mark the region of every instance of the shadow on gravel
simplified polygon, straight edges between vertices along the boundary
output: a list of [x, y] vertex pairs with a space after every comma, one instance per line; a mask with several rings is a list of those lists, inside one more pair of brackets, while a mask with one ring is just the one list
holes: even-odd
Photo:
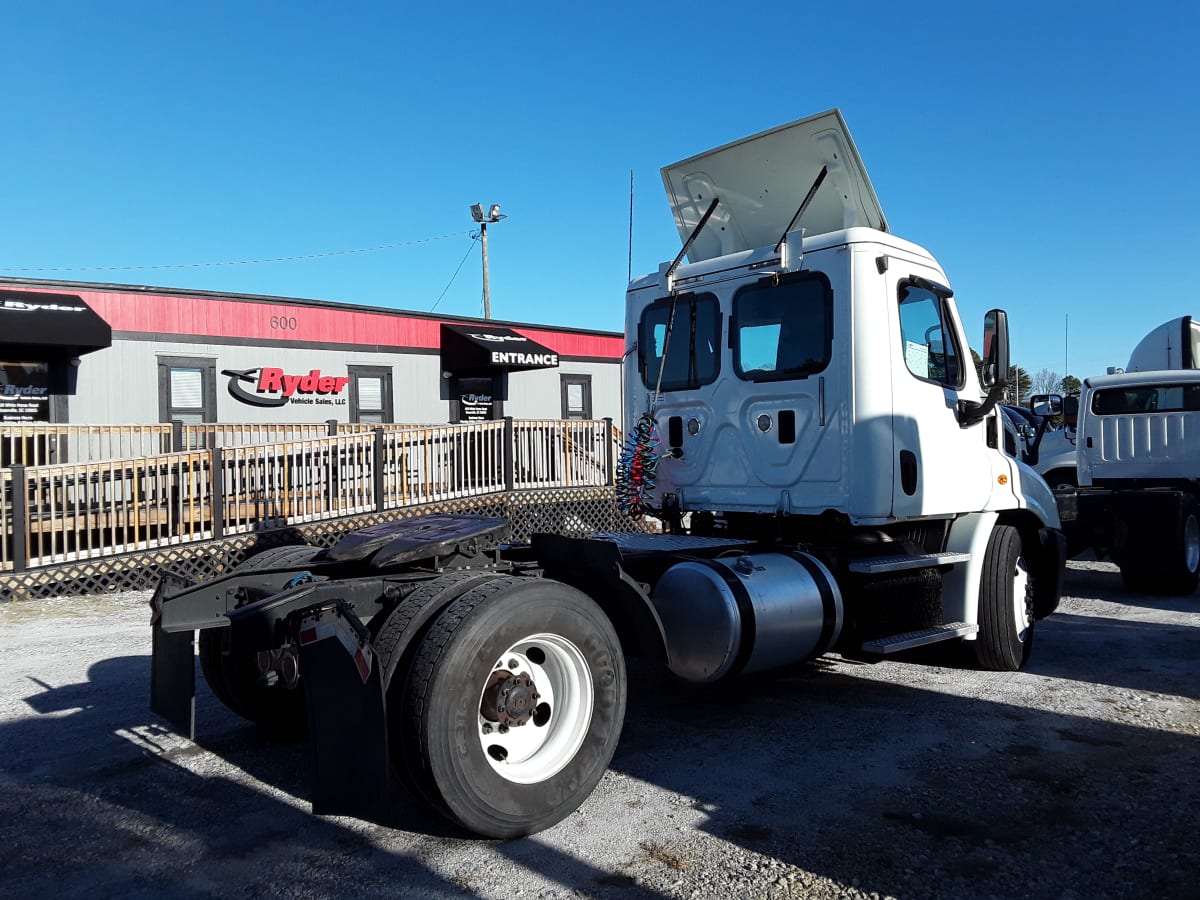
[[[1183, 625], [1166, 625], [1120, 618], [1061, 613], [1056, 613], [1037, 625], [1035, 649], [1026, 671], [1033, 674], [1083, 681], [1120, 688], [1175, 695], [1200, 700], [1200, 628]], [[1103, 665], [1097, 666], [1096, 657], [1103, 658]]]
[[[290, 895], [324, 897], [343, 896], [352, 882], [354, 896], [471, 897], [470, 872], [446, 880], [408, 852], [389, 852], [356, 820], [312, 817], [308, 804], [309, 751], [306, 745], [270, 745], [206, 694], [198, 698], [198, 719], [211, 733], [203, 748], [184, 742], [157, 725], [148, 710], [149, 657], [131, 656], [102, 661], [89, 668], [87, 682], [52, 687], [27, 676], [30, 686], [41, 690], [24, 700], [39, 716], [0, 722], [0, 892], [4, 897]], [[391, 826], [436, 835], [442, 821], [415, 814], [413, 805], [399, 811]], [[267, 786], [251, 787], [234, 781], [228, 767], [252, 773]]]
[[815, 670], [783, 680], [696, 692], [665, 679], [643, 678], [613, 768], [673, 791], [708, 817], [703, 829], [736, 845], [868, 891], [895, 897], [928, 896], [932, 884], [943, 897], [1191, 897], [1200, 854], [1194, 839], [1200, 799], [1192, 773], [1200, 763], [1200, 742], [1196, 738], [898, 686]]
[[[1160, 708], [1128, 693], [1133, 689], [1196, 698], [1200, 643], [1185, 629], [1092, 616], [1058, 615], [1040, 624], [1030, 672], [1013, 675], [909, 666], [906, 685], [876, 679], [873, 667], [826, 659], [781, 675], [697, 689], [641, 664], [629, 669], [629, 713], [613, 769], [672, 792], [689, 823], [699, 812], [703, 830], [729, 844], [881, 895], [963, 897], [1195, 897], [1194, 874], [1199, 871], [1200, 739], [1165, 730]], [[148, 711], [149, 658], [129, 655], [95, 664], [84, 683], [53, 687], [31, 679], [27, 703], [38, 715], [0, 723], [0, 861], [5, 896], [152, 896], [251, 895], [463, 897], [504, 888], [482, 881], [479, 853], [451, 854], [443, 823], [414, 803], [398, 802], [391, 827], [417, 833], [392, 835], [358, 819], [314, 818], [308, 811], [308, 745], [270, 745], [200, 688], [198, 724], [205, 751], [166, 733]], [[483, 847], [563, 885], [573, 896], [657, 897], [634, 882], [628, 870], [607, 872], [537, 837]], [[1054, 708], [1056, 680], [1103, 684], [1093, 701], [1142, 726], [1102, 722], [1079, 707]], [[968, 682], [974, 692], [1018, 678], [1044, 709], [956, 696], [954, 689]], [[647, 848], [647, 865], [666, 866], [674, 879], [701, 868], [683, 841]], [[636, 835], [662, 807], [642, 811], [631, 795], [620, 818], [603, 824]], [[455, 855], [466, 868], [443, 876], [426, 863]], [[803, 896], [802, 888], [764, 883], [761, 896]], [[573, 818], [560, 827], [599, 827]], [[239, 784], [237, 769], [260, 783]]]
[[1126, 587], [1118, 571], [1073, 568], [1068, 567], [1064, 578], [1063, 593], [1070, 596], [1104, 596], [1113, 602], [1135, 607], [1173, 612], [1200, 612], [1200, 592], [1174, 595], [1154, 595], [1131, 592]]
[[[733, 844], [880, 895], [900, 897], [1200, 898], [1194, 876], [1200, 869], [1200, 849], [1194, 839], [1200, 822], [1200, 738], [1167, 730], [1163, 707], [1124, 688], [1195, 698], [1200, 677], [1200, 645], [1191, 629], [1075, 615], [1054, 617], [1041, 624], [1029, 673], [954, 672], [929, 666], [918, 671], [920, 689], [859, 676], [856, 667], [820, 661], [790, 676], [698, 689], [648, 669], [631, 674], [630, 714], [613, 769], [679, 793], [680, 800], [708, 816], [703, 829]], [[1083, 680], [1124, 689], [1092, 694], [1095, 710], [1065, 704], [1062, 712], [961, 697], [949, 692], [961, 678], [983, 688], [989, 679], [1024, 679], [1042, 707], [1052, 708], [1057, 679]], [[1200, 716], [1186, 701], [1167, 696], [1177, 728], [1183, 716], [1195, 735]], [[1094, 717], [1117, 711], [1140, 726], [1101, 721]], [[779, 885], [770, 896], [803, 896]], [[1103, 653], [1101, 666], [1084, 654]]]

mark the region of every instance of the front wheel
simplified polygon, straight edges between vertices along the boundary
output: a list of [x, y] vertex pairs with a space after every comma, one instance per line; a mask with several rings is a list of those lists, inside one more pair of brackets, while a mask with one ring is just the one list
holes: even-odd
[[979, 594], [979, 620], [980, 630], [974, 643], [977, 663], [984, 669], [999, 671], [1017, 671], [1025, 664], [1031, 652], [1034, 628], [1033, 607], [1033, 583], [1026, 561], [1022, 554], [1022, 541], [1018, 529], [1007, 525], [997, 525], [990, 536], [984, 559]]
[[618, 639], [607, 617], [587, 596], [563, 584], [540, 578], [503, 577], [484, 583], [452, 602], [430, 626], [404, 679], [396, 679], [389, 693], [389, 707], [404, 716], [398, 765], [405, 766], [421, 794], [448, 817], [470, 830], [491, 838], [509, 838], [539, 831], [565, 818], [587, 798], [608, 767], [620, 736], [626, 700], [626, 673]]

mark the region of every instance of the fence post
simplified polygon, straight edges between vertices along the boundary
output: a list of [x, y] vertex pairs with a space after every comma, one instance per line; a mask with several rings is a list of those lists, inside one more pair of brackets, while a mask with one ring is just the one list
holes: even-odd
[[10, 469], [12, 476], [11, 484], [12, 498], [10, 513], [13, 525], [13, 540], [12, 557], [14, 574], [26, 572], [28, 562], [27, 549], [27, 521], [28, 523], [26, 468], [23, 464], [13, 464]]
[[[381, 513], [385, 511], [385, 506], [384, 437], [385, 432], [382, 427], [374, 428], [373, 457], [373, 479], [376, 502], [376, 511]], [[329, 421], [336, 427], [334, 420]]]
[[510, 492], [514, 490], [515, 484], [515, 462], [514, 429], [513, 418], [507, 415], [504, 419], [504, 429], [503, 466], [505, 490]]
[[610, 417], [604, 417], [602, 421], [604, 422], [604, 430], [602, 440], [604, 449], [605, 481], [605, 486], [611, 486], [615, 483], [614, 479], [613, 438], [613, 419]]
[[212, 481], [211, 491], [213, 514], [213, 539], [223, 538], [223, 526], [225, 498], [223, 471], [223, 450], [218, 447], [210, 450]]
[[338, 432], [338, 420], [334, 419], [327, 419], [326, 421], [328, 432], [328, 436], [337, 436]]
[[171, 452], [180, 452], [185, 449], [183, 446], [183, 422], [180, 420], [171, 420], [171, 443], [170, 448]]

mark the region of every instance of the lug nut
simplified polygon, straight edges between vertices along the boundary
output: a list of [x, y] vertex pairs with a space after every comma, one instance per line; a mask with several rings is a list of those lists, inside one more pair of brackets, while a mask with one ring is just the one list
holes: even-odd
[[501, 724], [498, 729], [500, 734], [507, 734], [509, 729], [507, 725]]
[[519, 667], [519, 661], [514, 658], [508, 661], [508, 665], [509, 669], [515, 669]]
[[485, 723], [482, 727], [482, 733], [486, 735], [491, 734], [492, 730], [493, 730], [491, 724]]

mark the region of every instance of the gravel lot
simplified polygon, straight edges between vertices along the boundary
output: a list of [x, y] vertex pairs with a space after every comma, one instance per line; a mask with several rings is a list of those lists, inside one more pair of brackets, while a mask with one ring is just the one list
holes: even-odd
[[1154, 598], [1124, 593], [1114, 566], [1072, 562], [1060, 611], [1040, 625], [1028, 671], [1000, 674], [945, 667], [933, 658], [864, 665], [829, 657], [786, 675], [695, 689], [653, 669], [630, 672], [630, 711], [613, 767], [583, 808], [555, 828], [521, 841], [489, 842], [458, 835], [402, 797], [387, 823], [309, 815], [307, 747], [264, 744], [253, 728], [222, 708], [200, 683], [198, 746], [173, 735], [148, 709], [150, 635], [145, 593], [0, 605], [0, 896], [102, 896], [611, 897], [1200, 898], [1200, 597]]

